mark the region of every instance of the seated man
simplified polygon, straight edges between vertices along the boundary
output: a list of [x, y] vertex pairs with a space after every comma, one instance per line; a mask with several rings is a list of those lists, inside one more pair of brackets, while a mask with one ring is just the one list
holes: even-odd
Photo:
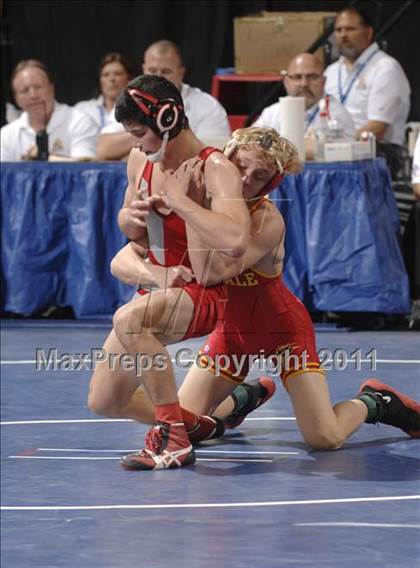
[[[161, 40], [151, 45], [146, 49], [142, 66], [143, 73], [163, 76], [174, 84], [180, 90], [184, 104], [185, 111], [192, 131], [199, 139], [209, 144], [224, 144], [231, 134], [226, 112], [220, 103], [213, 96], [198, 89], [182, 82], [187, 69], [183, 66], [181, 51], [177, 45], [167, 40]], [[102, 130], [97, 143], [97, 157], [101, 160], [118, 160], [124, 158], [132, 148], [134, 141], [132, 137], [124, 131], [121, 125], [115, 121]]]
[[[90, 118], [79, 111], [67, 105], [56, 102], [54, 84], [45, 65], [39, 61], [30, 59], [22, 61], [17, 65], [12, 75], [11, 82], [16, 102], [23, 112], [17, 119], [1, 128], [1, 161], [19, 161], [27, 159], [45, 159], [49, 156], [49, 160], [70, 161], [93, 159], [95, 155], [96, 125]], [[42, 134], [45, 156], [39, 156], [36, 142]]]
[[[325, 115], [328, 121], [334, 120], [342, 133], [340, 138], [352, 140], [355, 136], [355, 127], [349, 112], [332, 96], [326, 95], [324, 90], [325, 82], [322, 64], [316, 56], [308, 53], [298, 55], [290, 62], [284, 81], [285, 88], [289, 96], [300, 96], [305, 98], [305, 151], [307, 159], [314, 159], [314, 148], [315, 134], [318, 129], [323, 127], [323, 119], [321, 115]], [[263, 110], [259, 118], [255, 121], [254, 126], [275, 128], [280, 134], [280, 124], [279, 115], [281, 103], [277, 102]]]
[[337, 47], [341, 55], [340, 59], [327, 67], [325, 74], [327, 79], [326, 84], [326, 91], [335, 96], [345, 107], [351, 115], [357, 128], [357, 136], [366, 131], [372, 132], [379, 141], [402, 145], [404, 141], [404, 130], [410, 106], [410, 87], [406, 76], [400, 64], [393, 58], [382, 51], [374, 40], [374, 25], [364, 10], [353, 7], [342, 10], [336, 17], [334, 34]]

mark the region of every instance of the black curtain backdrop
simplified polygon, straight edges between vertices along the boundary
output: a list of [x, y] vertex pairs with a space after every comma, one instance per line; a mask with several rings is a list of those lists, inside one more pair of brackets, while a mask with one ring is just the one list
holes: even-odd
[[[337, 11], [347, 6], [350, 2], [337, 0], [316, 1], [296, 0], [292, 1], [152, 0], [77, 1], [59, 0], [3, 0], [1, 24], [2, 64], [2, 116], [5, 100], [10, 100], [9, 81], [11, 70], [20, 59], [36, 58], [45, 62], [55, 78], [58, 101], [71, 104], [94, 95], [97, 83], [97, 66], [103, 55], [110, 51], [120, 51], [132, 60], [135, 71], [138, 72], [144, 50], [152, 42], [165, 38], [176, 42], [182, 49], [187, 70], [186, 82], [209, 91], [212, 76], [217, 67], [230, 67], [234, 65], [233, 41], [233, 18], [261, 11]], [[414, 2], [386, 36], [388, 53], [400, 62], [408, 76], [412, 90], [411, 120], [420, 120], [420, 78], [419, 65], [420, 43], [420, 2]], [[360, 2], [366, 6], [380, 27], [390, 20], [405, 2], [401, 1], [366, 1]]]

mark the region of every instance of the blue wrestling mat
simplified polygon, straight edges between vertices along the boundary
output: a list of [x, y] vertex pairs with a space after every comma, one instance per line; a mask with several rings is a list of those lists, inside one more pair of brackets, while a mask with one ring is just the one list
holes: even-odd
[[[88, 411], [86, 400], [91, 372], [87, 370], [35, 370], [36, 349], [57, 348], [60, 353], [88, 353], [92, 346], [100, 348], [110, 328], [109, 323], [10, 321], [3, 325], [2, 377], [2, 559], [4, 568], [132, 568], [273, 568], [282, 567], [363, 568], [414, 567], [420, 555], [419, 441], [410, 439], [400, 431], [387, 426], [363, 425], [340, 451], [315, 452], [303, 443], [287, 396], [279, 382], [276, 395], [224, 438], [198, 447], [196, 465], [182, 470], [147, 472], [127, 472], [117, 464], [121, 456], [142, 446], [147, 427], [125, 420], [102, 419]], [[354, 396], [363, 378], [375, 376], [413, 397], [420, 399], [419, 334], [406, 332], [348, 332], [329, 327], [317, 328], [317, 345], [331, 355], [330, 388], [333, 402]], [[195, 340], [169, 348], [172, 357], [182, 346], [196, 351], [203, 341]], [[177, 381], [181, 382], [186, 369], [176, 368]]]

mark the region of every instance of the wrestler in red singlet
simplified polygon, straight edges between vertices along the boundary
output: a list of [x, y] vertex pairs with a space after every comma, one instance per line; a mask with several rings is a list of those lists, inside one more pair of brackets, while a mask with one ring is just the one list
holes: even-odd
[[[281, 275], [266, 275], [254, 268], [250, 268], [234, 278], [225, 281], [227, 288], [227, 302], [223, 320], [219, 322], [205, 345], [200, 351], [203, 357], [208, 356], [213, 363], [221, 355], [227, 355], [230, 361], [228, 369], [219, 372], [224, 376], [239, 383], [245, 379], [249, 370], [249, 357], [244, 358], [244, 364], [239, 373], [237, 365], [242, 354], [266, 356], [283, 353], [281, 375], [284, 385], [291, 376], [307, 371], [321, 372], [315, 341], [313, 326], [309, 315], [303, 304], [287, 288], [283, 282]], [[261, 198], [250, 211], [251, 215], [259, 208], [266, 198]], [[236, 356], [233, 362], [232, 355]], [[214, 364], [210, 370], [214, 370]]]
[[[147, 221], [147, 229], [149, 241], [148, 256], [151, 263], [159, 266], [170, 267], [182, 265], [192, 269], [188, 252], [188, 247], [185, 221], [174, 212], [164, 215], [153, 207], [150, 211]], [[223, 283], [215, 286], [205, 287], [195, 282], [187, 283], [183, 288], [191, 298], [194, 304], [194, 314], [183, 340], [194, 337], [201, 337], [211, 332], [222, 318], [226, 302], [226, 289]], [[147, 193], [150, 197], [152, 194], [152, 176], [154, 164], [147, 160], [139, 184], [139, 190], [142, 194]], [[205, 147], [198, 156], [205, 162], [212, 153], [220, 151], [212, 147]], [[144, 294], [146, 290], [140, 289], [139, 293]]]

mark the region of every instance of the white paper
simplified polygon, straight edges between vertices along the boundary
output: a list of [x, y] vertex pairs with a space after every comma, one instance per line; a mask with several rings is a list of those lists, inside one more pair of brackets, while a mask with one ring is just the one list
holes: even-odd
[[297, 97], [287, 96], [279, 98], [280, 108], [279, 116], [280, 128], [280, 135], [291, 141], [298, 149], [300, 160], [305, 161], [304, 134], [305, 106], [305, 97]]

